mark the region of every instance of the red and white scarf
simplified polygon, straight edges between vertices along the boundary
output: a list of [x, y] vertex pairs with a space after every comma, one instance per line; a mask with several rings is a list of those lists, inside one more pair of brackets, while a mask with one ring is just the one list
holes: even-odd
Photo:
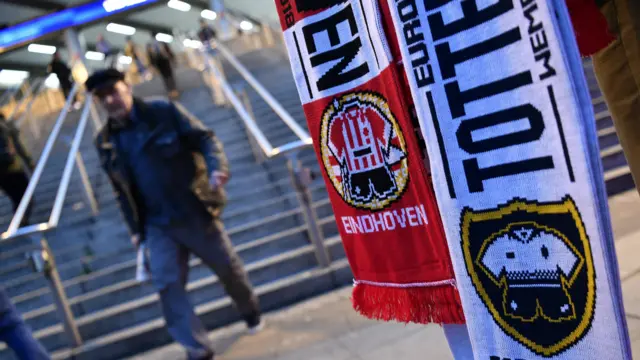
[[417, 125], [410, 116], [411, 100], [407, 87], [403, 87], [402, 73], [396, 65], [401, 56], [397, 47], [392, 51], [384, 32], [385, 26], [377, 1], [299, 0], [276, 0], [295, 79], [327, 187], [347, 256], [354, 274], [353, 304], [356, 310], [370, 318], [422, 323], [464, 323], [464, 318], [442, 225], [424, 156], [414, 130]]

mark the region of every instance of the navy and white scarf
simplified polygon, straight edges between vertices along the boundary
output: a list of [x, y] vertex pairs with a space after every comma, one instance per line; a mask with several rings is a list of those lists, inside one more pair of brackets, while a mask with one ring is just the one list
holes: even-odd
[[433, 180], [470, 336], [473, 358], [480, 360], [524, 359], [631, 359], [630, 350], [596, 137], [594, 117], [567, 11], [562, 0], [386, 0], [391, 12], [413, 98], [430, 158]]

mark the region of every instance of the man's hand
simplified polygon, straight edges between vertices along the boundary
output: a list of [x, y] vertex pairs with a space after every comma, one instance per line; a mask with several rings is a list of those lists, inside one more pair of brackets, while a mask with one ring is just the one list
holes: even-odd
[[139, 234], [135, 234], [131, 236], [131, 241], [132, 245], [136, 248], [138, 248], [140, 244], [140, 236]]
[[223, 172], [219, 171], [213, 171], [210, 178], [210, 185], [212, 190], [216, 190], [222, 187], [227, 183], [229, 178], [227, 174]]

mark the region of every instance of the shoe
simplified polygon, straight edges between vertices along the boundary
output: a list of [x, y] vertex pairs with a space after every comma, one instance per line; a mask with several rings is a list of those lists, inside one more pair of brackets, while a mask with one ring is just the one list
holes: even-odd
[[250, 335], [255, 335], [262, 331], [265, 327], [265, 323], [264, 320], [261, 320], [257, 325], [251, 326], [247, 326], [247, 333]]
[[187, 358], [190, 360], [213, 360], [215, 359], [215, 355], [212, 351], [208, 351], [203, 355], [195, 356], [191, 355]]
[[255, 335], [265, 328], [264, 320], [261, 319], [261, 315], [259, 313], [255, 313], [250, 315], [245, 316], [245, 321], [247, 325], [247, 332], [251, 335]]

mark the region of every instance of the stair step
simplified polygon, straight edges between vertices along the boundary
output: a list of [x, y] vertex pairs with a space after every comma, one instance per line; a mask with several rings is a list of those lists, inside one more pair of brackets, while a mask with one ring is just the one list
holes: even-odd
[[[123, 358], [172, 342], [161, 319], [156, 319], [134, 327], [87, 342], [83, 347], [72, 350], [65, 349], [53, 354], [53, 359], [57, 360], [73, 358], [77, 360], [104, 360], [116, 358]], [[289, 276], [256, 288], [261, 304], [265, 310], [274, 310], [328, 291], [347, 284], [351, 281], [350, 268], [345, 260], [334, 263], [329, 269], [316, 269]], [[230, 300], [226, 298], [198, 306], [196, 312], [208, 328], [213, 328], [227, 325], [239, 319], [234, 311]]]
[[[253, 202], [250, 206], [231, 198], [230, 203], [235, 206], [228, 206], [223, 215], [223, 219], [228, 228], [244, 222], [274, 213], [279, 205], [282, 212], [291, 206], [296, 206], [297, 201], [292, 189], [288, 188], [289, 192], [283, 195], [276, 195], [274, 187], [270, 187], [268, 192], [263, 187], [257, 194], [249, 194]], [[87, 256], [86, 252], [99, 254], [108, 249], [95, 248], [100, 245], [94, 234], [99, 233], [107, 228], [117, 227], [123, 234], [127, 231], [121, 222], [105, 221], [97, 221], [93, 228], [87, 229], [79, 229], [77, 234], [71, 234], [67, 228], [60, 236], [60, 240], [65, 242], [68, 237], [76, 238], [74, 246], [65, 248], [57, 246], [59, 242], [56, 237], [49, 236], [49, 244], [56, 252], [58, 265], [63, 266], [67, 262], [66, 258], [75, 259], [79, 262], [84, 261], [83, 256]], [[24, 258], [24, 253], [32, 249], [34, 245], [27, 245], [11, 252], [2, 254], [5, 261], [11, 254], [13, 262], [0, 268], [0, 280], [4, 277], [12, 278], [16, 275], [10, 272], [20, 268], [30, 273], [28, 262]], [[319, 196], [326, 196], [323, 182], [318, 181], [310, 189]], [[119, 212], [113, 200], [108, 209], [113, 213]], [[288, 184], [287, 178], [278, 182], [282, 184]], [[108, 210], [103, 206], [102, 211]]]
[[[116, 306], [104, 309], [92, 314], [80, 317], [76, 319], [82, 335], [87, 340], [98, 338], [102, 335], [120, 331], [124, 328], [135, 326], [141, 323], [161, 317], [157, 294], [153, 293], [145, 297]], [[311, 271], [316, 267], [314, 251], [311, 245], [306, 246], [293, 250], [256, 262], [248, 264], [246, 268], [252, 281], [259, 288], [263, 285], [269, 285], [271, 279], [281, 279], [293, 274]], [[194, 303], [206, 306], [217, 301], [227, 301], [224, 292], [214, 275], [190, 283], [187, 288]], [[59, 324], [54, 326], [34, 332], [35, 336], [52, 352], [65, 346], [64, 332]], [[341, 247], [340, 241], [334, 238], [328, 242], [328, 247]], [[119, 316], [119, 321], [114, 321], [112, 316]], [[219, 299], [213, 301], [209, 299]], [[266, 304], [261, 304], [267, 308]]]
[[[250, 241], [255, 238], [272, 234], [283, 231], [297, 223], [296, 218], [300, 212], [300, 208], [296, 208], [280, 212], [249, 222], [244, 223], [235, 227], [226, 229], [234, 244], [241, 244]], [[36, 273], [30, 273], [23, 276], [5, 282], [3, 285], [9, 296], [14, 296], [25, 291], [34, 291], [39, 288], [46, 286], [42, 277]], [[83, 272], [83, 266], [77, 263], [68, 265], [61, 265], [60, 270], [62, 280], [69, 279], [71, 274], [78, 276]], [[70, 269], [66, 273], [64, 269]], [[125, 232], [121, 235], [127, 236]], [[269, 223], [271, 226], [264, 226]]]

